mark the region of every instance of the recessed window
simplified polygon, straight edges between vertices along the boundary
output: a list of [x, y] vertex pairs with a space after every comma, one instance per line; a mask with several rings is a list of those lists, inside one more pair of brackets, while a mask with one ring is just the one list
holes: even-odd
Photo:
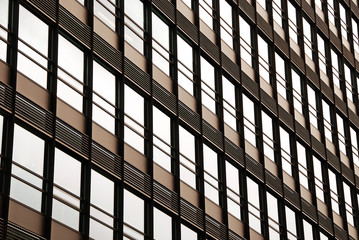
[[279, 129], [280, 137], [281, 157], [282, 169], [291, 176], [292, 176], [292, 159], [290, 143], [290, 136], [288, 132], [281, 127]]
[[195, 86], [193, 76], [194, 78], [193, 65], [193, 49], [191, 45], [181, 37], [177, 35], [177, 57], [178, 63], [177, 68], [178, 66], [178, 82], [179, 86], [193, 96], [194, 96], [194, 88]]
[[216, 114], [216, 96], [215, 75], [215, 69], [213, 65], [208, 62], [205, 58], [201, 57], [200, 61], [201, 73], [201, 86], [202, 104], [215, 114]]
[[196, 162], [195, 143], [195, 137], [185, 129], [184, 128], [180, 126], [179, 129], [179, 141], [180, 163], [180, 177], [182, 181], [183, 181], [193, 188], [196, 189], [196, 174], [197, 166]]
[[218, 205], [219, 205], [219, 188], [218, 167], [218, 158], [217, 153], [206, 145], [203, 145], [203, 158], [204, 174], [204, 178], [205, 196], [209, 199], [211, 200]]
[[212, 0], [199, 0], [199, 15], [202, 21], [212, 29], [213, 29], [214, 15], [214, 8]]
[[250, 100], [247, 96], [243, 94], [243, 108], [244, 128], [244, 136], [246, 140], [254, 146], [257, 146], [256, 139], [256, 131], [255, 112], [255, 106], [252, 100]]
[[240, 185], [239, 170], [232, 164], [227, 161], [225, 166], [226, 170], [227, 195], [227, 205], [228, 213], [239, 219], [241, 219], [241, 204]]
[[241, 59], [245, 61], [249, 66], [252, 66], [252, 49], [251, 28], [247, 21], [245, 20], [240, 16], [239, 17], [239, 24], [240, 44], [240, 51]]
[[233, 35], [232, 12], [232, 8], [230, 4], [225, 0], [220, 0], [220, 30], [221, 38], [229, 47], [233, 48], [233, 40], [234, 36]]
[[181, 225], [181, 240], [197, 240], [197, 233], [189, 228], [182, 224]]
[[7, 45], [5, 41], [3, 41], [8, 39], [8, 35], [7, 31], [6, 31], [8, 27], [9, 9], [9, 1], [7, 0], [0, 0], [0, 38], [5, 39], [3, 40], [0, 39], [0, 59], [6, 62], [7, 58]]
[[124, 210], [123, 217], [124, 225], [123, 229], [124, 239], [144, 239], [144, 227], [145, 229], [144, 222], [145, 218], [144, 217], [144, 200], [138, 197], [132, 193], [126, 190], [124, 190]]
[[263, 111], [262, 112], [262, 121], [263, 141], [263, 151], [265, 156], [269, 159], [274, 162], [275, 161], [274, 154], [274, 147], [273, 128], [273, 121], [271, 117]]
[[226, 78], [227, 77], [222, 76], [222, 84], [224, 92], [223, 97], [223, 115], [225, 123], [229, 126], [236, 131], [237, 131], [237, 110], [238, 112], [236, 101], [236, 89], [235, 85]]
[[259, 233], [261, 233], [261, 216], [260, 203], [259, 188], [258, 184], [251, 179], [251, 178], [247, 177], [247, 187], [248, 205], [249, 219], [248, 219], [250, 227]]
[[144, 8], [143, 4], [141, 0], [124, 0], [125, 24], [125, 38], [126, 42], [127, 42], [139, 52], [142, 54], [144, 53]]
[[152, 14], [152, 40], [153, 38], [152, 45], [153, 49], [152, 54], [152, 60], [155, 65], [167, 75], [169, 76], [170, 74], [170, 46], [169, 39], [170, 35], [169, 31], [169, 27], [157, 14], [153, 13]]
[[285, 206], [286, 226], [287, 224], [287, 235], [288, 239], [297, 239], [297, 232], [296, 219], [296, 215], [294, 211], [289, 208], [290, 207]]
[[280, 239], [280, 226], [279, 219], [278, 204], [278, 199], [268, 192], [266, 193], [267, 201], [268, 218], [269, 232], [269, 238], [272, 239]]
[[94, 0], [94, 14], [102, 21], [111, 29], [114, 31], [116, 30], [116, 4], [115, 0]]
[[168, 215], [161, 211], [156, 208], [154, 208], [153, 216], [154, 228], [154, 239], [159, 240], [167, 240], [172, 239], [172, 218]]

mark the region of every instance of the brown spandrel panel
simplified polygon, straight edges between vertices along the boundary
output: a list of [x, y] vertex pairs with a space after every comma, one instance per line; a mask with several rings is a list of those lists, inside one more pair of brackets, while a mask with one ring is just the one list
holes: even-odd
[[354, 56], [353, 55], [348, 48], [344, 47], [344, 44], [342, 49], [343, 51], [343, 55], [348, 62], [353, 66], [355, 66]]
[[1, 81], [6, 84], [9, 85], [10, 85], [10, 69], [9, 65], [4, 62], [0, 60], [0, 81]]
[[290, 53], [291, 59], [294, 64], [304, 75], [305, 72], [305, 65], [304, 61], [296, 52], [291, 49], [290, 48]]
[[261, 15], [257, 13], [257, 22], [258, 26], [267, 37], [272, 41], [273, 41], [273, 32], [272, 28], [268, 22], [266, 21], [265, 20]]
[[346, 103], [342, 100], [336, 95], [335, 96], [335, 104], [338, 109], [346, 116], [347, 116], [347, 108]]
[[83, 133], [86, 133], [86, 119], [84, 115], [76, 110], [66, 103], [60, 99], [58, 97], [57, 102], [57, 117], [64, 121], [79, 131]]
[[59, 0], [60, 4], [68, 10], [82, 22], [85, 24], [88, 24], [88, 13], [85, 7], [80, 4], [80, 3], [76, 1], [60, 0]]
[[45, 89], [41, 87], [37, 84], [22, 74], [18, 72], [17, 75], [17, 81], [16, 90], [23, 95], [46, 110], [50, 110], [50, 93]]
[[70, 240], [82, 240], [83, 238], [80, 233], [69, 228], [53, 220], [52, 222], [51, 233], [51, 239], [54, 240], [65, 240], [63, 239]]
[[353, 112], [354, 111], [349, 110], [349, 118], [352, 123], [358, 128], [359, 128], [359, 119], [358, 115]]
[[289, 47], [287, 42], [279, 35], [274, 30], [274, 43], [277, 48], [288, 58], [289, 58]]
[[334, 103], [334, 95], [333, 91], [327, 84], [322, 81], [321, 84], [321, 89], [323, 94], [333, 103]]
[[320, 30], [327, 38], [329, 37], [329, 33], [328, 26], [317, 14], [316, 16], [316, 24]]
[[9, 221], [10, 221], [27, 229], [41, 236], [44, 236], [45, 232], [45, 218], [42, 214], [31, 209], [11, 199], [10, 198], [9, 205], [9, 217], [8, 215]]
[[302, 7], [304, 11], [310, 19], [314, 22], [315, 22], [315, 15], [314, 8], [308, 4], [309, 3], [305, 0], [302, 0], [301, 3], [302, 3]]
[[352, 13], [357, 17], [355, 18], [359, 18], [359, 7], [356, 5], [352, 3], [351, 5], [351, 9]]
[[320, 89], [320, 85], [319, 78], [318, 74], [317, 74], [308, 66], [306, 66], [306, 75], [309, 80], [319, 89]]
[[119, 155], [119, 141], [117, 137], [106, 130], [96, 123], [94, 121], [92, 124], [92, 139], [107, 149], [116, 154]]
[[239, 7], [246, 15], [247, 16], [251, 19], [252, 23], [255, 23], [255, 10], [253, 6], [251, 5], [250, 4], [247, 0], [238, 0], [238, 5]]
[[330, 30], [329, 32], [330, 34], [330, 40], [331, 42], [340, 53], [341, 51], [341, 42], [339, 38]]

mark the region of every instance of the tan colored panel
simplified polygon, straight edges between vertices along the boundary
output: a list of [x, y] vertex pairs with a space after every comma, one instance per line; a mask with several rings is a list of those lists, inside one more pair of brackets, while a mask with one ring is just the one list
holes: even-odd
[[216, 35], [214, 31], [204, 22], [200, 19], [200, 31], [211, 41], [216, 45]]
[[159, 83], [167, 90], [172, 93], [173, 93], [173, 83], [172, 79], [157, 67], [158, 66], [153, 65], [153, 79], [157, 81]]
[[313, 136], [319, 141], [321, 141], [321, 136], [320, 131], [311, 124], [310, 125], [310, 131]]
[[217, 220], [217, 221], [222, 223], [223, 222], [222, 215], [222, 211], [221, 207], [216, 204], [210, 200], [206, 198], [205, 199], [205, 211], [208, 215]]
[[23, 205], [12, 200], [10, 200], [9, 203], [9, 221], [14, 222], [14, 223], [23, 227], [33, 232], [42, 236], [44, 236], [45, 231], [44, 226], [45, 222], [45, 218], [42, 214], [31, 209]]
[[177, 10], [178, 10], [193, 24], [195, 24], [195, 17], [193, 11], [185, 4], [180, 0], [178, 0], [176, 1], [177, 5]]
[[118, 50], [119, 48], [119, 39], [117, 34], [99, 19], [95, 16], [94, 17], [94, 31], [100, 36], [107, 42], [111, 45], [116, 49]]
[[209, 123], [215, 128], [218, 130], [219, 130], [219, 120], [217, 116], [218, 115], [216, 115], [209, 110], [209, 109], [202, 105], [202, 115], [203, 119], [207, 121]]
[[256, 4], [256, 9], [259, 15], [261, 15], [264, 20], [269, 23], [269, 18], [268, 13], [257, 1]]
[[289, 174], [284, 171], [283, 172], [283, 183], [284, 183], [290, 188], [294, 191], [295, 191], [295, 181]]
[[268, 157], [264, 156], [265, 164], [265, 168], [270, 172], [277, 177], [278, 177], [278, 169], [276, 163], [269, 159]]
[[348, 230], [349, 234], [353, 239], [358, 240], [358, 234], [356, 228], [350, 224], [348, 224]]
[[175, 186], [174, 181], [175, 183], [174, 177], [171, 173], [167, 171], [155, 163], [153, 164], [154, 178], [154, 179], [169, 189], [173, 191], [175, 191]]
[[184, 103], [184, 104], [195, 112], [197, 112], [197, 103], [196, 99], [180, 86], [178, 86], [178, 99]]
[[2, 61], [0, 61], [0, 81], [1, 81], [7, 84], [8, 85], [10, 85], [10, 68], [7, 64]]
[[335, 212], [333, 210], [333, 222], [339, 226], [339, 227], [343, 228], [343, 222], [342, 217]]
[[18, 72], [17, 75], [17, 92], [18, 92], [22, 94], [40, 106], [45, 109], [50, 110], [50, 93], [45, 89], [40, 86], [22, 74]]
[[258, 162], [260, 162], [259, 152], [258, 149], [246, 140], [245, 141], [245, 152], [249, 155], [255, 160]]
[[239, 235], [243, 237], [244, 237], [245, 232], [244, 229], [244, 224], [239, 220], [230, 214], [228, 214], [228, 225], [229, 229], [230, 229]]
[[282, 97], [282, 95], [278, 94], [277, 95], [278, 104], [289, 113], [290, 113], [290, 105], [287, 100]]
[[335, 153], [336, 153], [334, 144], [326, 138], [325, 139], [326, 148], [330, 151], [335, 155]]
[[52, 221], [51, 235], [51, 239], [54, 240], [65, 240], [63, 239], [70, 240], [81, 240], [83, 239], [80, 233], [73, 230], [55, 221]]
[[93, 122], [92, 125], [92, 137], [94, 141], [95, 141], [109, 150], [114, 153], [118, 155], [119, 155], [119, 142], [117, 137], [106, 130], [97, 124], [98, 123]]
[[264, 240], [263, 236], [261, 235], [257, 232], [251, 228], [249, 228], [249, 232], [250, 230], [249, 235], [250, 235], [249, 239], [262, 240]]
[[199, 201], [200, 197], [198, 192], [194, 189], [182, 181], [180, 183], [180, 196], [184, 199], [191, 203], [192, 204], [197, 207], [200, 207]]
[[308, 203], [312, 204], [312, 197], [310, 191], [309, 191], [301, 185], [300, 186], [301, 197], [307, 201]]
[[237, 132], [225, 123], [224, 124], [224, 132], [226, 137], [233, 142], [236, 146], [240, 146], [240, 137], [238, 133], [239, 132]]
[[138, 67], [145, 72], [147, 72], [147, 66], [146, 68], [147, 63], [146, 58], [139, 52], [129, 44], [125, 41], [125, 57], [126, 57], [134, 63]]
[[261, 77], [260, 78], [260, 86], [269, 96], [273, 98], [273, 90], [271, 85]]
[[73, 127], [80, 131], [80, 132], [85, 133], [86, 127], [86, 119], [84, 115], [76, 110], [66, 103], [60, 99], [58, 97], [57, 102], [57, 117], [58, 117], [69, 124]]
[[235, 63], [236, 63], [236, 54], [234, 50], [225, 42], [222, 39], [221, 42], [221, 49], [224, 54]]
[[81, 21], [86, 24], [88, 24], [87, 17], [87, 12], [86, 8], [76, 1], [72, 0], [59, 0], [60, 4], [63, 6], [73, 14]]
[[124, 160], [128, 162], [144, 173], [148, 173], [148, 165], [146, 156], [145, 156], [129, 145], [125, 143], [124, 144]]
[[255, 72], [253, 68], [245, 61], [242, 58], [241, 61], [241, 70], [249, 77], [254, 81], [255, 81]]
[[296, 121], [301, 124], [304, 128], [306, 125], [304, 116], [295, 109], [294, 108], [294, 113]]
[[318, 211], [319, 211], [327, 217], [328, 217], [328, 212], [327, 205], [319, 199], [317, 197], [317, 207]]

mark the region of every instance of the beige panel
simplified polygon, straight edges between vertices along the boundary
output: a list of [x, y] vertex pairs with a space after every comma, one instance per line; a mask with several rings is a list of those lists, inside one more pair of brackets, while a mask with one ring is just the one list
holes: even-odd
[[339, 226], [339, 227], [343, 228], [343, 222], [342, 217], [335, 212], [333, 210], [333, 222]]
[[269, 16], [267, 11], [257, 2], [256, 3], [256, 9], [258, 14], [261, 15], [264, 20], [268, 23], [269, 23]]
[[313, 60], [311, 59], [305, 54], [305, 62], [307, 65], [308, 66], [315, 72], [315, 64]]
[[159, 83], [167, 90], [172, 93], [173, 93], [173, 82], [171, 78], [157, 67], [156, 65], [152, 65], [153, 75], [153, 79], [157, 81]]
[[176, 1], [177, 5], [177, 10], [178, 10], [193, 24], [195, 24], [195, 16], [192, 10], [185, 4], [180, 0], [178, 0]]
[[208, 215], [217, 220], [217, 221], [222, 223], [223, 222], [222, 215], [222, 211], [221, 207], [210, 200], [206, 198], [205, 199], [205, 211]]
[[145, 173], [148, 173], [148, 167], [147, 160], [146, 156], [145, 156], [129, 145], [125, 143], [124, 144], [124, 160], [131, 164], [141, 171]]
[[9, 204], [9, 221], [14, 222], [14, 223], [23, 227], [33, 232], [42, 236], [44, 236], [45, 232], [45, 218], [42, 214], [31, 209], [25, 206], [10, 199]]
[[119, 155], [119, 141], [117, 137], [106, 130], [97, 124], [98, 123], [93, 122], [92, 125], [92, 137], [94, 141], [95, 141], [109, 150], [114, 153], [118, 155]]
[[318, 211], [319, 211], [327, 217], [328, 217], [328, 209], [326, 204], [319, 199], [317, 197], [317, 207]]
[[325, 16], [322, 10], [317, 7], [319, 6], [315, 5], [315, 11], [318, 16], [324, 21], [325, 21]]
[[239, 220], [230, 214], [228, 214], [228, 225], [229, 229], [233, 231], [239, 235], [243, 237], [244, 237], [245, 232], [245, 228], [243, 223]]
[[73, 230], [53, 220], [52, 222], [51, 235], [51, 239], [54, 240], [65, 240], [63, 239], [70, 240], [79, 240], [83, 239], [80, 233]]
[[8, 85], [10, 85], [10, 68], [7, 64], [0, 60], [0, 81], [1, 81], [7, 84]]
[[236, 63], [236, 54], [234, 50], [225, 42], [222, 39], [221, 42], [221, 49], [224, 54], [235, 63]]
[[294, 113], [296, 121], [301, 124], [304, 128], [306, 125], [304, 116], [295, 109], [294, 108]]
[[328, 76], [321, 70], [320, 71], [320, 78], [329, 88], [329, 84], [330, 85]]
[[297, 53], [298, 56], [301, 56], [299, 44], [298, 46], [297, 42], [296, 44], [292, 38], [288, 38], [290, 39], [290, 46], [293, 51]]
[[321, 136], [320, 131], [311, 124], [310, 125], [310, 131], [313, 136], [319, 141], [321, 141]]
[[194, 189], [182, 181], [180, 181], [180, 196], [184, 199], [191, 203], [192, 204], [197, 207], [200, 207], [200, 197], [198, 192]]
[[289, 113], [290, 113], [290, 105], [286, 99], [284, 99], [278, 92], [277, 96], [278, 104]]
[[219, 130], [219, 120], [217, 116], [218, 115], [216, 115], [207, 108], [206, 107], [202, 105], [202, 114], [203, 120], [205, 120], [212, 125], [212, 126], [218, 130]]
[[258, 240], [264, 240], [264, 237], [257, 232], [251, 228], [249, 228], [249, 235], [250, 235], [249, 239]]
[[195, 112], [197, 112], [197, 103], [196, 99], [180, 86], [178, 86], [178, 99], [184, 103], [184, 104]]
[[17, 92], [21, 93], [22, 94], [40, 106], [45, 109], [50, 110], [50, 93], [45, 89], [40, 86], [22, 74], [18, 72], [17, 75]]
[[267, 94], [273, 98], [273, 90], [271, 85], [265, 80], [261, 77], [260, 78], [260, 86]]
[[335, 146], [333, 143], [326, 138], [325, 139], [326, 148], [330, 151], [335, 155], [336, 155]]
[[350, 109], [351, 110], [355, 113], [358, 113], [356, 111], [356, 107], [354, 103], [348, 99], [347, 100], [347, 104]]
[[350, 164], [348, 156], [347, 156], [343, 153], [340, 151], [340, 158], [341, 162], [345, 164], [348, 168], [350, 168]]
[[354, 172], [358, 177], [359, 175], [359, 167], [358, 166], [354, 164]]
[[336, 25], [332, 25], [334, 24], [330, 21], [328, 21], [330, 31], [331, 30], [337, 37], [338, 35], [338, 29], [334, 26]]
[[86, 127], [86, 119], [84, 115], [76, 110], [66, 103], [60, 99], [58, 97], [57, 102], [57, 117], [58, 117], [69, 124], [73, 127], [80, 131], [80, 132], [85, 133]]
[[147, 72], [147, 66], [146, 68], [147, 63], [146, 58], [139, 52], [129, 44], [125, 41], [124, 40], [125, 46], [125, 57], [126, 57], [134, 63], [134, 64], [145, 72]]
[[265, 167], [269, 172], [270, 172], [277, 177], [278, 177], [278, 169], [276, 163], [275, 163], [267, 157], [265, 156], [264, 155]]
[[273, 21], [273, 27], [276, 33], [284, 40], [285, 40], [285, 33], [282, 27], [279, 25], [278, 24], [276, 21]]
[[200, 19], [200, 31], [211, 41], [216, 45], [216, 35], [214, 31], [204, 22]]
[[284, 183], [290, 188], [294, 191], [295, 191], [295, 182], [294, 178], [292, 178], [289, 174], [284, 171], [283, 172], [283, 183]]
[[169, 172], [164, 169], [155, 163], [153, 163], [153, 169], [154, 173], [153, 174], [154, 179], [169, 189], [173, 191], [175, 191], [175, 180], [173, 175]]
[[76, 1], [72, 0], [59, 0], [60, 4], [63, 6], [79, 19], [81, 21], [86, 24], [88, 23], [87, 18], [87, 12], [86, 8]]
[[350, 49], [350, 45], [347, 39], [345, 39], [342, 35], [342, 43], [349, 51]]
[[349, 234], [353, 239], [358, 240], [358, 233], [355, 227], [350, 224], [348, 224], [348, 230]]
[[301, 185], [300, 186], [301, 197], [307, 201], [308, 203], [312, 204], [312, 197], [310, 191], [309, 191]]
[[334, 84], [333, 83], [334, 88], [334, 92], [342, 101], [343, 99], [343, 92]]
[[118, 50], [119, 48], [119, 38], [117, 34], [99, 19], [95, 16], [94, 17], [94, 31], [100, 36], [108, 43]]
[[245, 152], [249, 155], [255, 160], [258, 162], [260, 162], [260, 158], [258, 149], [246, 140], [245, 141]]
[[238, 133], [233, 129], [225, 123], [224, 124], [224, 130], [225, 136], [235, 144], [235, 145], [240, 146], [240, 137]]
[[242, 58], [241, 61], [241, 70], [249, 77], [254, 81], [255, 81], [255, 72], [253, 68], [245, 61]]

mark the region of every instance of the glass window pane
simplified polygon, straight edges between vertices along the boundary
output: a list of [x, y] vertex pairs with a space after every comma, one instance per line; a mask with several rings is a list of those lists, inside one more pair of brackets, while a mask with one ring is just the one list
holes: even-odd
[[[8, 21], [9, 15], [8, 17], [9, 9], [9, 1], [7, 0], [0, 0], [0, 25], [6, 29], [8, 28]], [[0, 58], [1, 60], [6, 61], [7, 55], [7, 44], [1, 40], [0, 41]], [[4, 39], [8, 39], [8, 35], [6, 31], [4, 29], [0, 28], [0, 37], [2, 37]]]
[[153, 107], [153, 134], [154, 132], [153, 141], [154, 147], [153, 151], [153, 155], [154, 161], [168, 171], [171, 172], [171, 121], [169, 117], [161, 111], [155, 107]]
[[161, 211], [156, 208], [154, 208], [154, 239], [159, 240], [167, 240], [172, 239], [172, 221], [171, 217]]
[[197, 240], [197, 233], [194, 231], [185, 226], [186, 225], [181, 224], [181, 240]]
[[[144, 200], [143, 200], [130, 192], [126, 190], [124, 190], [124, 222], [134, 228], [143, 233], [144, 231]], [[135, 239], [144, 239], [144, 236], [125, 226], [124, 229], [124, 234], [126, 234]]]

